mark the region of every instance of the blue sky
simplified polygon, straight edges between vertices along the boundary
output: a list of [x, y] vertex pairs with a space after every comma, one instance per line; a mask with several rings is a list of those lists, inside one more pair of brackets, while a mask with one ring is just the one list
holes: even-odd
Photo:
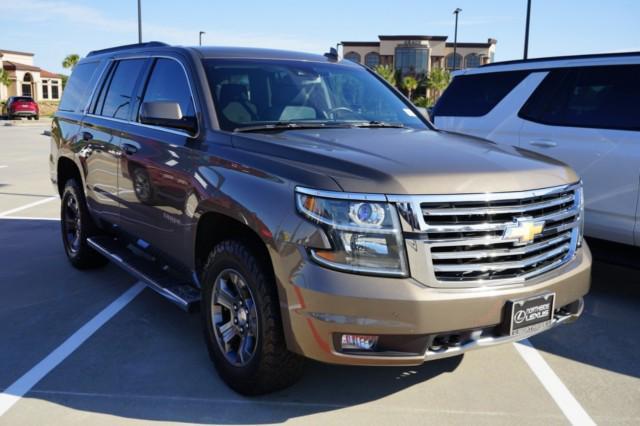
[[[377, 40], [378, 34], [411, 34], [448, 35], [453, 40], [454, 23], [452, 10], [461, 7], [458, 41], [482, 42], [491, 37], [498, 40], [496, 60], [518, 59], [522, 56], [526, 0], [443, 0], [363, 1], [327, 0], [321, 1], [281, 0], [210, 1], [202, 0], [143, 0], [143, 39], [186, 45], [197, 44], [199, 29], [208, 32], [204, 37], [205, 44], [268, 47], [321, 53], [340, 40]], [[63, 71], [60, 63], [67, 53], [84, 55], [92, 49], [137, 42], [136, 0], [77, 1], [71, 0], [0, 0], [0, 48], [35, 52], [37, 65], [54, 72]], [[530, 42], [530, 57], [617, 51], [640, 50], [640, 0], [533, 0]]]

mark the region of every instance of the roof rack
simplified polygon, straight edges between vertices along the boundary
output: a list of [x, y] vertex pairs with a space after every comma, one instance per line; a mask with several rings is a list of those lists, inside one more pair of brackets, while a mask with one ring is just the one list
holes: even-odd
[[545, 57], [529, 59], [513, 60], [509, 61], [495, 62], [483, 65], [481, 67], [487, 67], [503, 65], [520, 64], [532, 63], [539, 62], [563, 60], [584, 59], [611, 57], [619, 57], [636, 56], [640, 55], [640, 52], [636, 51], [636, 52], [603, 53], [593, 54], [573, 55], [549, 57]]
[[150, 41], [150, 42], [131, 44], [118, 46], [97, 50], [92, 51], [87, 54], [87, 57], [93, 56], [101, 54], [139, 48], [154, 47], [165, 47], [170, 45], [165, 43], [157, 41]]

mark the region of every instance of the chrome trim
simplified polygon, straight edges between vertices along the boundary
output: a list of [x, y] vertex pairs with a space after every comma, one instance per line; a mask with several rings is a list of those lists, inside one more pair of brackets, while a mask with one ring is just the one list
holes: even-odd
[[518, 207], [516, 206], [482, 208], [453, 208], [431, 209], [422, 209], [423, 215], [432, 216], [474, 215], [488, 215], [512, 213], [520, 213], [552, 207], [574, 201], [574, 197], [570, 195], [564, 197], [542, 202], [529, 204]]
[[[431, 252], [431, 258], [440, 260], [445, 259], [479, 259], [499, 257], [503, 256], [520, 255], [525, 254], [544, 248], [560, 243], [571, 238], [571, 233], [564, 233], [557, 237], [544, 241], [511, 249], [494, 249], [480, 250], [441, 252]], [[494, 239], [490, 241], [496, 241], [492, 244], [507, 242], [507, 241], [500, 239]]]
[[382, 194], [353, 193], [335, 191], [319, 190], [312, 189], [299, 186], [296, 186], [295, 191], [299, 193], [324, 198], [340, 199], [354, 201], [387, 202], [387, 197]]
[[563, 244], [563, 245], [536, 256], [531, 257], [523, 260], [516, 261], [472, 264], [456, 264], [434, 265], [433, 267], [435, 272], [455, 272], [476, 271], [480, 272], [493, 271], [499, 271], [513, 269], [523, 268], [559, 255], [570, 250], [570, 244]]

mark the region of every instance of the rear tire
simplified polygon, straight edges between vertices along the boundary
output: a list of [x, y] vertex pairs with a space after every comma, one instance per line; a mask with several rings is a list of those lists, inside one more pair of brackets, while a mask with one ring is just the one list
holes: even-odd
[[72, 265], [79, 269], [87, 269], [99, 267], [108, 263], [108, 260], [93, 249], [88, 245], [87, 240], [90, 237], [100, 235], [100, 231], [89, 214], [82, 189], [76, 180], [70, 179], [65, 184], [61, 205], [61, 227], [63, 243], [67, 256]]
[[285, 388], [296, 382], [302, 376], [304, 359], [289, 351], [286, 346], [276, 288], [271, 275], [249, 249], [239, 241], [229, 240], [216, 245], [210, 255], [204, 268], [203, 280], [202, 317], [205, 336], [210, 356], [220, 375], [227, 385], [240, 394], [249, 396], [264, 394]]
[[37, 115], [33, 118], [35, 118], [35, 120], [39, 120], [40, 119], [39, 115]]

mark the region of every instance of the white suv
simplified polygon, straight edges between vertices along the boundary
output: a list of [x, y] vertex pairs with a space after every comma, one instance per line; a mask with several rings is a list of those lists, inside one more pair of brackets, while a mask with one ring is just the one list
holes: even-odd
[[570, 165], [580, 174], [584, 184], [586, 207], [586, 235], [627, 244], [640, 245], [640, 52], [631, 53], [561, 57], [496, 63], [455, 73], [455, 77], [434, 108], [432, 116], [437, 127], [443, 130], [477, 136], [501, 144], [514, 145], [552, 157]]

